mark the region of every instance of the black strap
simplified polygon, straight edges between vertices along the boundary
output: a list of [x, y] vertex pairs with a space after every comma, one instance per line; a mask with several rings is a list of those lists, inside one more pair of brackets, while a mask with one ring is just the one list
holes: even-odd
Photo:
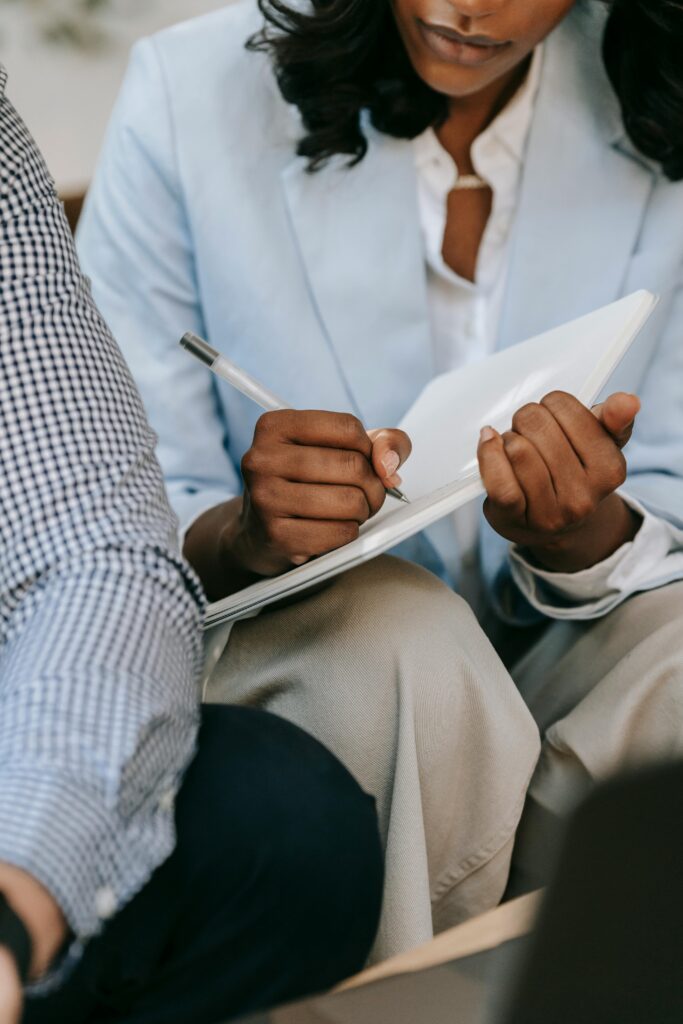
[[21, 919], [10, 906], [5, 896], [0, 891], [0, 945], [9, 949], [15, 958], [21, 981], [25, 984], [28, 978], [32, 957], [32, 942], [28, 930]]

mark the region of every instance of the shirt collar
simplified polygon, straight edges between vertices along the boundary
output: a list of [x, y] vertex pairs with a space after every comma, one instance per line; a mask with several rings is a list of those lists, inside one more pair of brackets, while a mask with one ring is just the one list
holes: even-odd
[[535, 50], [526, 77], [512, 98], [480, 136], [482, 139], [488, 135], [492, 136], [500, 145], [504, 146], [519, 163], [523, 162], [541, 76], [543, 56], [543, 46], [539, 45]]

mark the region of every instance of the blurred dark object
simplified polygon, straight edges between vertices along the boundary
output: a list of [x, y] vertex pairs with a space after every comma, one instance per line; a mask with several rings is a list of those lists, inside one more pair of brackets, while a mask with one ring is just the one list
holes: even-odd
[[72, 233], [75, 231], [81, 212], [85, 198], [84, 194], [62, 197], [66, 214]]
[[570, 822], [554, 881], [547, 894], [506, 1024], [679, 1024], [683, 1019], [683, 763], [617, 779], [598, 788], [580, 807]]

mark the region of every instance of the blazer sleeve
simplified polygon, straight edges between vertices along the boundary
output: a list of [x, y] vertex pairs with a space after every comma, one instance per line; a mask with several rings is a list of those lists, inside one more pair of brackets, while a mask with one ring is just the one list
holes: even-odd
[[644, 377], [639, 393], [642, 401], [642, 408], [633, 437], [626, 450], [629, 472], [624, 489], [654, 514], [665, 519], [678, 528], [683, 528], [683, 269], [682, 265], [670, 311], [657, 348]]
[[187, 217], [175, 142], [172, 104], [154, 39], [137, 43], [108, 130], [101, 158], [79, 227], [78, 248], [84, 270], [91, 278], [94, 297], [119, 343], [140, 390], [151, 423], [159, 438], [158, 452], [169, 495], [180, 522], [181, 532], [204, 510], [241, 492], [241, 481], [227, 453], [226, 425], [220, 410], [211, 374], [178, 346], [179, 337], [188, 329], [205, 335], [195, 269], [191, 232]]

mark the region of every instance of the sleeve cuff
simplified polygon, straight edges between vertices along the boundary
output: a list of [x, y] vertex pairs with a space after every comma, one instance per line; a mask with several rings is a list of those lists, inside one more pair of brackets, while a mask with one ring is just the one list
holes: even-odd
[[665, 520], [650, 513], [637, 501], [622, 492], [620, 497], [644, 519], [635, 538], [623, 545], [605, 560], [587, 569], [574, 573], [561, 573], [545, 570], [533, 564], [525, 556], [523, 549], [513, 545], [510, 550], [510, 568], [515, 583], [530, 604], [547, 616], [566, 619], [596, 617], [606, 613], [634, 592], [645, 589], [656, 580], [665, 576], [666, 570], [663, 564], [672, 549], [683, 547], [683, 533]]
[[[31, 987], [31, 993], [44, 994], [61, 984], [77, 961], [86, 942], [99, 933], [105, 921], [116, 914], [147, 882], [156, 868], [171, 854], [175, 844], [174, 801], [164, 795], [126, 821], [97, 794], [58, 766], [7, 764], [0, 773], [0, 860], [25, 870], [45, 886], [61, 907], [74, 937], [71, 947], [47, 975]], [[187, 740], [191, 756], [195, 734], [191, 733]]]

